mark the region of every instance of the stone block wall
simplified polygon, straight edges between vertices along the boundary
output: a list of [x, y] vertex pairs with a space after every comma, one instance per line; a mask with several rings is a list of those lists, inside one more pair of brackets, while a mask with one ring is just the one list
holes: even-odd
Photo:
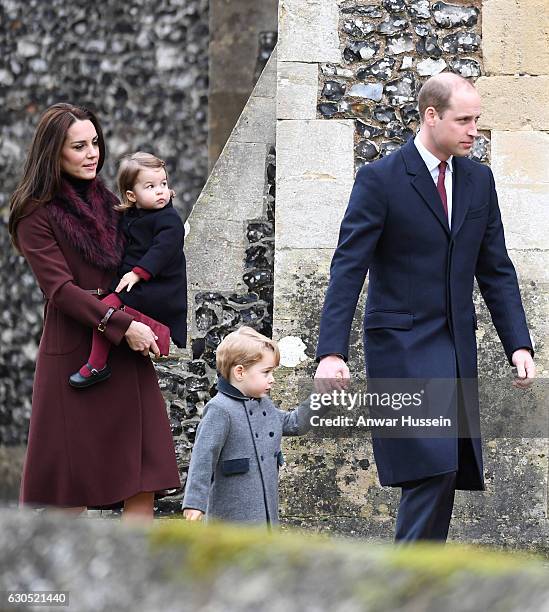
[[[341, 1], [281, 0], [279, 8], [277, 123], [277, 187], [274, 336], [292, 344], [304, 343], [305, 349], [298, 364], [282, 368], [276, 394], [285, 406], [293, 405], [296, 381], [312, 376], [319, 318], [328, 279], [329, 266], [357, 167], [391, 153], [419, 128], [415, 100], [421, 83], [430, 75], [448, 69], [475, 80], [483, 101], [481, 133], [472, 155], [478, 162], [490, 160], [497, 183], [509, 250], [517, 269], [528, 319], [537, 349], [537, 362], [541, 377], [547, 377], [547, 231], [548, 182], [545, 161], [547, 154], [547, 62], [543, 62], [548, 46], [547, 12], [538, 0], [436, 2], [416, 0]], [[291, 440], [285, 443], [287, 464], [282, 473], [282, 515], [286, 522], [328, 531], [391, 539], [398, 498], [397, 491], [380, 488], [368, 438], [324, 441]], [[547, 440], [485, 439], [486, 493], [459, 493], [450, 538], [544, 548], [547, 535]], [[501, 377], [503, 393], [512, 399], [511, 373], [484, 304], [477, 291], [474, 300], [479, 317], [478, 344], [481, 376]], [[350, 366], [355, 375], [363, 370], [361, 322], [363, 307], [360, 302], [351, 333]]]
[[278, 0], [210, 0], [210, 42], [209, 46], [210, 70], [208, 145], [209, 166], [213, 167], [242, 111], [276, 42]]

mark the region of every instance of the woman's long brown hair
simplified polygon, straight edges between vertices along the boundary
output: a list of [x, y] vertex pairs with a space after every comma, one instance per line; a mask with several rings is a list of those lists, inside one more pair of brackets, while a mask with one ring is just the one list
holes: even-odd
[[20, 220], [45, 203], [51, 200], [59, 189], [61, 180], [61, 153], [68, 129], [76, 120], [90, 120], [94, 126], [98, 135], [99, 156], [97, 172], [101, 169], [105, 158], [105, 147], [103, 135], [100, 125], [94, 113], [85, 108], [66, 103], [58, 103], [48, 108], [42, 115], [37, 126], [27, 158], [25, 162], [22, 177], [10, 200], [10, 210], [8, 228], [14, 246], [18, 249], [17, 236], [17, 226]]

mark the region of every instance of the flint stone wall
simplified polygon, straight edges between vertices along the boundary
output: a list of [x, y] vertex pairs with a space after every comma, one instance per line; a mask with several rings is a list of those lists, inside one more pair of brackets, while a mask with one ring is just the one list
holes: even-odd
[[3, 477], [1, 492], [9, 497], [16, 495], [21, 465], [22, 449], [27, 434], [36, 351], [42, 325], [42, 297], [26, 264], [10, 247], [6, 227], [9, 198], [17, 182], [39, 115], [52, 103], [66, 101], [89, 106], [97, 111], [104, 130], [108, 157], [101, 176], [113, 190], [117, 161], [120, 155], [140, 149], [152, 152], [166, 160], [172, 187], [177, 191], [176, 206], [183, 217], [187, 217], [205, 181], [207, 170], [208, 0], [145, 0], [66, 3], [58, 0], [48, 2], [8, 0], [0, 4], [0, 125], [0, 208], [3, 224], [0, 234], [0, 302], [1, 334], [0, 363], [0, 444], [8, 445], [1, 453], [0, 468]]
[[[473, 80], [482, 75], [480, 1], [457, 5], [440, 1], [431, 4], [424, 0], [385, 0], [381, 2], [365, 4], [354, 0], [348, 0], [340, 4], [339, 25], [339, 38], [343, 48], [341, 61], [321, 65], [320, 95], [317, 107], [318, 117], [331, 118], [347, 118], [355, 120], [355, 155], [358, 166], [389, 154], [398, 148], [419, 130], [419, 116], [417, 108], [417, 96], [423, 82], [429, 77], [444, 71], [450, 71]], [[487, 161], [489, 140], [482, 135], [477, 138], [470, 157], [479, 161]]]

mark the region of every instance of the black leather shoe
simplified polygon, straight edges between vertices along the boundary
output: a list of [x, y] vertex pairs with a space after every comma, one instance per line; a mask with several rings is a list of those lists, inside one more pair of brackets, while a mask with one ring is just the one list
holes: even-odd
[[97, 370], [88, 363], [85, 365], [90, 370], [91, 374], [89, 377], [82, 376], [79, 371], [73, 374], [69, 378], [69, 384], [75, 388], [85, 388], [110, 378], [111, 374], [110, 366], [106, 365], [101, 370]]

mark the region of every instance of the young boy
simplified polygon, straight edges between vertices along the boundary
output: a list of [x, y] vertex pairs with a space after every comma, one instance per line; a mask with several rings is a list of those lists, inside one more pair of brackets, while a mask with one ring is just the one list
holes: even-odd
[[268, 395], [274, 381], [273, 371], [279, 365], [280, 355], [276, 342], [248, 327], [244, 326], [226, 336], [218, 347], [216, 359], [218, 372], [217, 395], [206, 404], [193, 449], [183, 502], [184, 516], [187, 520], [201, 520], [205, 513], [207, 518], [270, 524], [278, 522], [278, 471], [283, 462], [281, 448], [281, 436], [305, 434], [311, 428], [309, 420], [312, 413], [308, 400], [294, 410], [284, 411], [277, 409]]

